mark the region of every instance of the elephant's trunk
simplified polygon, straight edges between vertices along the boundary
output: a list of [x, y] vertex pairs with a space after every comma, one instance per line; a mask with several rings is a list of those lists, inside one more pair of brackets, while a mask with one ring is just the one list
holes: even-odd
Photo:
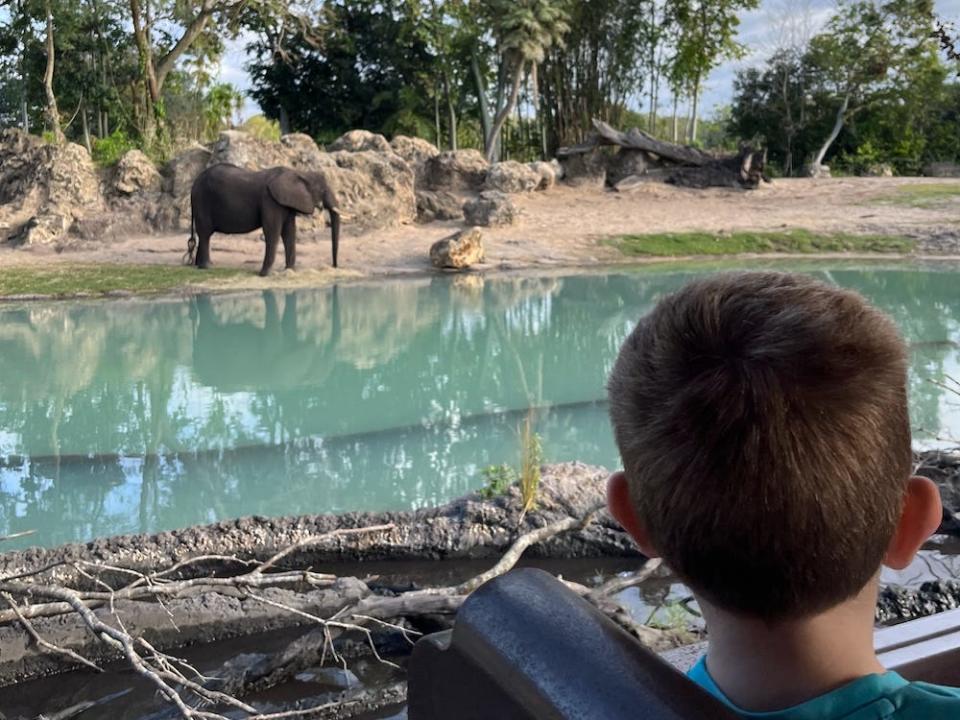
[[330, 208], [331, 237], [332, 247], [332, 264], [334, 268], [338, 268], [338, 251], [341, 216], [339, 210], [335, 208]]

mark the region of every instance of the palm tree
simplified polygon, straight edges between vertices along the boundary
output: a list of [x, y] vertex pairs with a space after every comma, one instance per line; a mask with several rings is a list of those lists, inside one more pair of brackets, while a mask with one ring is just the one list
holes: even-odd
[[[511, 92], [505, 106], [498, 111], [485, 142], [487, 160], [492, 161], [496, 151], [498, 137], [507, 118], [516, 106], [526, 69], [529, 63], [532, 78], [536, 78], [536, 70], [545, 57], [547, 50], [554, 45], [562, 45], [564, 35], [569, 31], [568, 16], [561, 4], [562, 0], [486, 0], [487, 11], [494, 33], [497, 38], [503, 65], [512, 80]], [[539, 92], [534, 86], [533, 93]]]

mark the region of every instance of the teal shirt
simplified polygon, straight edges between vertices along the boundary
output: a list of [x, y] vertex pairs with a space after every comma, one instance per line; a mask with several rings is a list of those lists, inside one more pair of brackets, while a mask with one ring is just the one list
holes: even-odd
[[691, 679], [742, 717], [766, 720], [960, 720], [960, 689], [943, 687], [920, 682], [909, 682], [894, 672], [865, 676], [831, 692], [790, 708], [773, 712], [745, 712], [728, 700], [711, 678], [703, 658], [687, 674]]

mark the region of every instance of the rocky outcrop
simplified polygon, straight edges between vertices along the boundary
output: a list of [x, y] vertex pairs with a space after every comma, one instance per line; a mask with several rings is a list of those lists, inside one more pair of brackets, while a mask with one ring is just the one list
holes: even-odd
[[365, 151], [354, 152], [342, 151], [328, 154], [334, 165], [330, 166], [324, 163], [317, 169], [322, 171], [326, 168], [344, 211], [352, 217], [350, 223], [365, 229], [378, 228], [413, 222], [417, 216], [417, 204], [414, 188], [414, 173], [408, 164], [396, 154]]
[[488, 190], [498, 191], [504, 193], [514, 193], [533, 192], [540, 185], [541, 179], [540, 174], [529, 167], [516, 161], [503, 161], [490, 166], [485, 179], [484, 188]]
[[464, 215], [463, 211], [464, 197], [459, 194], [443, 191], [417, 190], [416, 194], [417, 210], [417, 221], [423, 223], [427, 223], [437, 220], [455, 220], [462, 219]]
[[461, 270], [469, 268], [473, 264], [483, 262], [484, 256], [484, 250], [481, 231], [477, 227], [472, 227], [435, 242], [430, 249], [430, 260], [436, 268]]
[[351, 130], [327, 146], [327, 150], [331, 152], [343, 151], [356, 152], [372, 151], [377, 152], [391, 152], [391, 146], [384, 136], [364, 130]]
[[489, 166], [483, 155], [477, 150], [445, 151], [428, 159], [425, 164], [424, 175], [426, 189], [458, 192], [475, 192], [482, 189]]
[[509, 195], [496, 191], [484, 191], [477, 197], [466, 202], [463, 207], [465, 220], [468, 225], [475, 226], [500, 226], [513, 224], [518, 214], [518, 210]]
[[427, 161], [439, 154], [439, 150], [431, 143], [420, 138], [398, 135], [390, 143], [391, 149], [408, 163], [412, 168], [416, 176], [416, 184], [418, 189], [426, 186], [426, 169]]
[[153, 162], [142, 151], [134, 149], [129, 151], [123, 155], [113, 170], [109, 188], [112, 193], [127, 196], [140, 193], [157, 193], [161, 191], [163, 183], [162, 177]]
[[98, 175], [91, 159], [85, 148], [76, 144], [54, 145], [16, 130], [5, 130], [0, 135], [0, 240], [10, 239], [17, 244], [48, 244], [62, 241], [75, 221], [90, 213], [96, 213], [104, 208]]

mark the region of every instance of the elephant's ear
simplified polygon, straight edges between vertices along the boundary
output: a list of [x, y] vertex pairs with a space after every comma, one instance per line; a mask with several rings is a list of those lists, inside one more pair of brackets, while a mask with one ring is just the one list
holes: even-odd
[[268, 182], [268, 190], [275, 201], [284, 206], [295, 210], [303, 214], [310, 215], [314, 210], [315, 206], [313, 198], [306, 182], [300, 175], [294, 172], [282, 172]]

